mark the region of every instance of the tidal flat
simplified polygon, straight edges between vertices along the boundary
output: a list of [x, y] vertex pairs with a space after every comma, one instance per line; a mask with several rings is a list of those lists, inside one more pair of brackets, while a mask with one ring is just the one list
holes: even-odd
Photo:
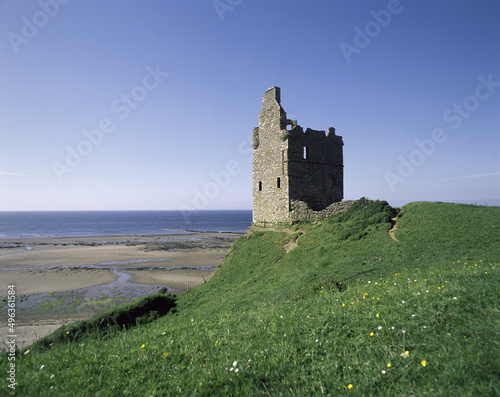
[[[217, 267], [223, 260], [232, 244], [243, 233], [219, 233], [206, 232], [177, 235], [91, 237], [77, 238], [65, 238], [59, 237], [0, 240], [0, 275], [5, 291], [0, 292], [0, 317], [7, 321], [7, 285], [15, 286], [16, 306], [15, 319], [18, 347], [22, 348], [67, 323], [92, 317], [112, 308], [131, 302], [138, 298], [157, 292], [160, 288], [167, 287], [172, 294], [180, 294], [209, 280]], [[1, 343], [4, 348], [7, 335], [3, 333]]]

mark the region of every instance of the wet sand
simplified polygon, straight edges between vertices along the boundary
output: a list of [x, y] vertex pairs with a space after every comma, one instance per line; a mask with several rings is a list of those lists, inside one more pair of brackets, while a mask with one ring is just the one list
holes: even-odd
[[[223, 260], [233, 242], [242, 233], [193, 233], [188, 235], [140, 236], [116, 236], [73, 238], [0, 239], [0, 286], [4, 291], [0, 293], [1, 300], [7, 297], [7, 285], [14, 285], [16, 293], [16, 330], [18, 347], [25, 346], [53, 331], [61, 325], [77, 320], [91, 317], [110, 308], [155, 292], [162, 287], [167, 287], [170, 293], [181, 293], [193, 288], [208, 280]], [[7, 335], [7, 308], [5, 299], [0, 306], [0, 346], [4, 348]]]

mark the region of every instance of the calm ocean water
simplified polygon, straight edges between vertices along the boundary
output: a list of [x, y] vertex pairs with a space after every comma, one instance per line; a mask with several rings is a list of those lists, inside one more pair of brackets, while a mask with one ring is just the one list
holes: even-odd
[[181, 232], [196, 231], [205, 231], [228, 232], [245, 231], [251, 225], [252, 215], [252, 210], [228, 210], [224, 211], [199, 211], [193, 212], [171, 211], [83, 211], [27, 212], [0, 212], [0, 239], [8, 238], [65, 237], [105, 236], [118, 235], [139, 235], [172, 234]]

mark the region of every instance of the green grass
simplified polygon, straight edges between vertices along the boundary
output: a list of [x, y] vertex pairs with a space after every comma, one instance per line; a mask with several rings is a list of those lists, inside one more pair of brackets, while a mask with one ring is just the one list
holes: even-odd
[[64, 301], [59, 299], [54, 299], [56, 300], [45, 301], [34, 307], [31, 310], [39, 312], [49, 311], [54, 309], [64, 304]]
[[[258, 231], [239, 239], [210, 281], [177, 298], [177, 311], [148, 324], [141, 324], [107, 333], [91, 332], [89, 336], [72, 341], [64, 337], [45, 348], [33, 346], [17, 355], [17, 392], [21, 395], [180, 395], [384, 395], [492, 396], [500, 394], [499, 336], [500, 208], [438, 203], [411, 203], [398, 214], [395, 233], [398, 243], [387, 234], [396, 212], [385, 203], [360, 200], [352, 209], [316, 224], [299, 224], [280, 232]], [[296, 241], [297, 247], [286, 254], [285, 247], [289, 241]], [[1, 356], [1, 366], [6, 368], [6, 356]]]
[[35, 342], [32, 346], [33, 349], [42, 350], [50, 347], [56, 344], [63, 344], [78, 341], [87, 337], [101, 340], [109, 337], [136, 325], [149, 323], [171, 312], [175, 312], [176, 302], [176, 297], [166, 293], [168, 292], [166, 288], [159, 293], [147, 296], [127, 305], [107, 311], [91, 319], [77, 322], [61, 327], [51, 334]]

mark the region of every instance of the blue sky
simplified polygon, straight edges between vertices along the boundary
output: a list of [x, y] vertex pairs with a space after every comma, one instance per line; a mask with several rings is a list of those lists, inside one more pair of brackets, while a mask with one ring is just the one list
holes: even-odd
[[263, 94], [270, 86], [281, 86], [283, 107], [301, 126], [324, 130], [333, 125], [344, 140], [345, 199], [383, 199], [396, 206], [419, 200], [459, 202], [500, 205], [500, 3], [495, 1], [446, 1], [246, 0], [200, 0], [100, 1], [62, 0], [16, 1], [0, 0], [0, 210], [56, 210], [251, 209], [251, 131], [257, 124]]

